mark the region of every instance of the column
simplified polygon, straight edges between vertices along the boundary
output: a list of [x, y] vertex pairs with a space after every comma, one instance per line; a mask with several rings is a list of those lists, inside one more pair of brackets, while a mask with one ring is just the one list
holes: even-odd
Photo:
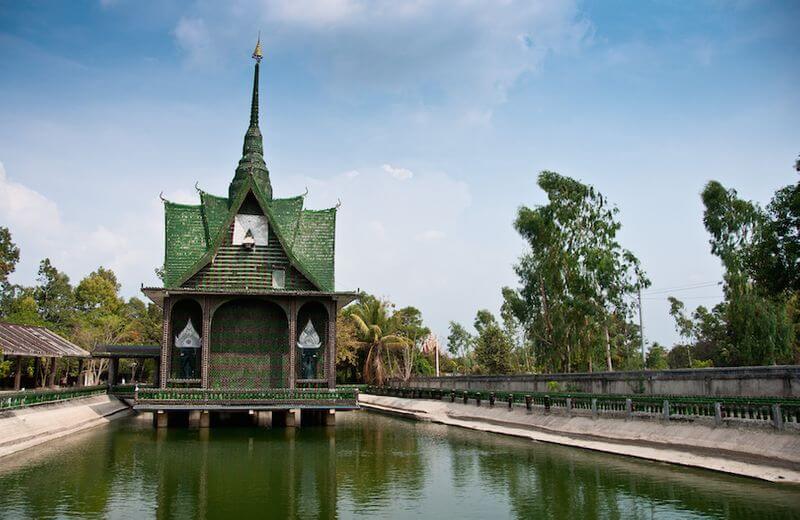
[[170, 355], [171, 351], [171, 303], [169, 298], [165, 297], [163, 305], [163, 331], [161, 352], [160, 373], [159, 384], [160, 382], [160, 388], [166, 388], [168, 376]]
[[336, 348], [336, 324], [337, 306], [335, 301], [331, 301], [328, 306], [328, 313], [329, 317], [328, 321], [327, 348], [326, 368], [328, 388], [333, 389], [335, 385], [336, 374], [335, 370]]
[[14, 382], [14, 390], [20, 390], [21, 386], [22, 366], [22, 356], [17, 356], [16, 361], [16, 368]]
[[47, 385], [51, 388], [55, 387], [55, 378], [57, 370], [57, 358], [53, 356], [50, 360], [50, 369], [48, 375]]
[[40, 372], [42, 372], [43, 371], [42, 362], [40, 357], [36, 357], [35, 363], [34, 378], [34, 388], [36, 388], [39, 383]]
[[83, 386], [84, 382], [84, 358], [80, 358], [79, 361], [78, 368], [78, 372], [76, 386], [81, 387]]
[[109, 359], [108, 370], [107, 383], [110, 388], [115, 384], [116, 380], [116, 376], [118, 365], [118, 359], [114, 358]]
[[202, 337], [201, 360], [201, 388], [209, 388], [210, 345], [210, 303], [208, 297], [203, 297], [201, 302], [202, 314]]
[[289, 307], [290, 307], [289, 326], [289, 364], [290, 368], [289, 377], [289, 388], [294, 389], [296, 386], [297, 362], [296, 356], [297, 346], [297, 303], [295, 299], [291, 299]]

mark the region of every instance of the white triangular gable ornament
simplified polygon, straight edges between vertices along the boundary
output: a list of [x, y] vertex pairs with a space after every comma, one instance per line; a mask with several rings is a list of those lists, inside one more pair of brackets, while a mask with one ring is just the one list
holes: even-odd
[[201, 348], [201, 338], [193, 326], [191, 319], [189, 319], [184, 329], [175, 338], [175, 346], [178, 348], [194, 349]]
[[320, 339], [310, 319], [302, 332], [297, 343], [298, 347], [302, 349], [318, 349], [321, 345]]

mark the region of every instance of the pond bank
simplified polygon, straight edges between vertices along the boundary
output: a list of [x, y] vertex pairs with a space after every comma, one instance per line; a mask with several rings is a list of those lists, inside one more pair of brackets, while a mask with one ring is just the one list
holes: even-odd
[[775, 482], [785, 482], [800, 484], [800, 434], [759, 429], [731, 427], [715, 427], [693, 423], [665, 424], [659, 421], [598, 418], [529, 412], [522, 406], [510, 410], [504, 406], [479, 406], [433, 400], [403, 398], [362, 394], [359, 397], [360, 406], [367, 409], [476, 430], [528, 438], [535, 441], [552, 443], [675, 464], [696, 467]]
[[131, 411], [127, 404], [113, 396], [99, 395], [96, 396], [0, 412], [0, 457], [8, 455], [62, 437], [107, 423], [112, 420], [129, 415]]

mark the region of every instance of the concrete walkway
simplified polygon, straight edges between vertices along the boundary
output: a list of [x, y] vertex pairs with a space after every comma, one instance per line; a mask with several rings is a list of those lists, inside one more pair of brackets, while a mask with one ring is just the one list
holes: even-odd
[[800, 484], [800, 434], [748, 428], [721, 427], [717, 428], [690, 423], [666, 424], [660, 421], [590, 418], [528, 412], [523, 406], [510, 410], [503, 404], [491, 408], [485, 403], [481, 406], [432, 400], [410, 399], [360, 394], [360, 405], [367, 409], [481, 431], [497, 433], [597, 451], [695, 467], [776, 482]]
[[33, 447], [52, 440], [107, 423], [111, 420], [129, 415], [131, 411], [125, 403], [112, 396], [101, 395], [57, 403], [41, 405], [0, 413], [0, 457]]

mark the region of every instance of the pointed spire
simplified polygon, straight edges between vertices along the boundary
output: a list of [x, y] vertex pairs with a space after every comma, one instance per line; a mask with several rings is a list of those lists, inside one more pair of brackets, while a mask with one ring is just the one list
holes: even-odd
[[267, 167], [264, 160], [262, 135], [259, 128], [259, 73], [260, 63], [263, 57], [259, 32], [259, 37], [252, 56], [255, 61], [253, 86], [249, 127], [245, 135], [242, 156], [237, 167], [235, 176], [229, 188], [229, 202], [233, 201], [248, 176], [252, 176], [264, 195], [268, 199], [272, 199], [272, 190]]

